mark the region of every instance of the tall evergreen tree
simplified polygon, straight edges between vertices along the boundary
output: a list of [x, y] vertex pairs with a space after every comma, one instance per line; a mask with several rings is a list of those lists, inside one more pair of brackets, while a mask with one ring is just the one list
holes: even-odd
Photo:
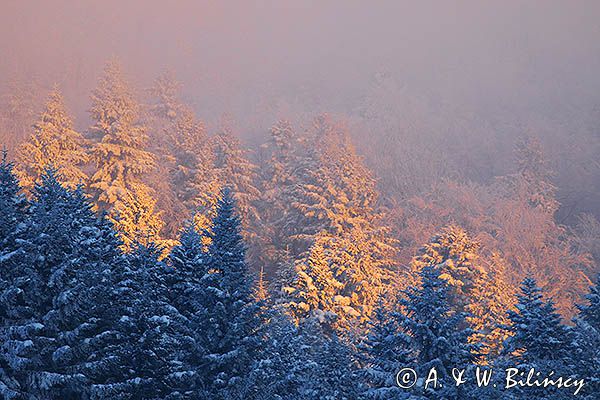
[[14, 164], [8, 161], [7, 156], [7, 150], [2, 150], [2, 160], [0, 163], [0, 248], [0, 252], [4, 257], [0, 259], [6, 263], [8, 255], [15, 247], [15, 239], [22, 224], [26, 217], [27, 202], [24, 196], [20, 193], [21, 189], [17, 178], [14, 172]]
[[[576, 369], [574, 363], [574, 337], [572, 329], [562, 324], [560, 315], [556, 312], [553, 301], [543, 299], [541, 290], [534, 279], [529, 277], [522, 282], [516, 310], [509, 310], [508, 314], [510, 321], [508, 328], [512, 335], [504, 342], [503, 356], [497, 361], [501, 365], [506, 365], [522, 369], [534, 368], [538, 371], [548, 372], [553, 371], [558, 376], [570, 376]], [[554, 392], [555, 388], [522, 388], [515, 391], [524, 398], [529, 398], [533, 395], [546, 396], [550, 395], [559, 396]]]
[[[483, 268], [479, 253], [480, 244], [471, 238], [465, 230], [456, 225], [449, 225], [422, 247], [411, 262], [411, 272], [419, 278], [419, 271], [426, 267], [436, 267], [440, 274], [440, 278], [446, 281], [449, 285], [448, 300], [454, 310], [468, 313], [466, 320], [474, 331], [471, 341], [478, 343], [482, 346], [479, 350], [482, 354], [497, 353], [502, 342], [507, 336], [507, 331], [501, 328], [503, 322], [507, 322], [505, 317], [510, 301], [507, 297], [503, 285], [493, 271], [489, 273]], [[502, 262], [496, 257], [494, 262]]]
[[[450, 384], [453, 382], [451, 372], [453, 368], [465, 368], [475, 361], [478, 346], [470, 343], [468, 339], [472, 332], [469, 328], [465, 329], [466, 322], [464, 313], [453, 311], [449, 301], [450, 288], [447, 282], [440, 277], [440, 272], [437, 266], [426, 266], [419, 272], [421, 283], [419, 287], [408, 290], [402, 302], [405, 309], [405, 314], [401, 319], [401, 327], [411, 338], [411, 346], [416, 352], [417, 375], [427, 377], [432, 368], [437, 370], [437, 375], [443, 386], [441, 388], [425, 390], [422, 394], [429, 398], [465, 398], [466, 393], [464, 387], [454, 387]], [[419, 393], [424, 388], [417, 388]]]
[[63, 187], [56, 178], [52, 170], [41, 176], [41, 182], [35, 187], [30, 217], [25, 221], [20, 251], [13, 265], [7, 288], [2, 295], [2, 309], [9, 310], [2, 322], [2, 366], [5, 375], [10, 377], [11, 387], [18, 393], [27, 393], [34, 398], [61, 399], [76, 399], [84, 397], [94, 374], [93, 353], [105, 345], [113, 327], [106, 313], [112, 303], [108, 293], [111, 268], [119, 268], [117, 242], [109, 226], [95, 216], [81, 189], [71, 191]]
[[179, 92], [182, 85], [176, 79], [173, 72], [167, 70], [160, 74], [154, 81], [153, 85], [149, 90], [153, 98], [153, 102], [150, 106], [150, 112], [155, 116], [161, 119], [175, 121], [184, 107], [179, 99]]
[[[128, 207], [127, 196], [131, 195], [139, 201], [149, 200], [151, 189], [142, 182], [142, 177], [154, 167], [154, 156], [145, 149], [147, 138], [144, 127], [139, 124], [138, 119], [139, 107], [124, 80], [119, 64], [113, 60], [105, 68], [104, 73], [92, 95], [92, 107], [90, 111], [94, 124], [90, 129], [90, 135], [94, 140], [90, 156], [98, 168], [91, 178], [90, 187], [96, 204], [100, 210], [108, 210], [117, 230], [123, 237], [135, 229], [126, 225], [130, 220], [118, 220], [115, 213], [117, 209], [121, 214]], [[137, 218], [153, 219], [157, 217], [151, 213], [147, 213]], [[127, 237], [128, 240], [133, 241], [137, 238]], [[146, 226], [152, 226], [152, 223], [147, 223]]]
[[600, 290], [598, 286], [598, 278], [596, 284], [591, 286], [589, 292], [585, 296], [587, 304], [578, 305], [577, 307], [579, 310], [579, 316], [595, 329], [600, 331]]
[[330, 335], [324, 334], [319, 325], [313, 326], [308, 325], [305, 329], [308, 356], [307, 357], [308, 367], [299, 390], [300, 398], [315, 399], [331, 399], [350, 400], [359, 397], [359, 381], [355, 358], [351, 347], [334, 333]]
[[381, 221], [381, 216], [376, 210], [377, 193], [374, 180], [356, 153], [343, 127], [323, 116], [316, 119], [312, 135], [307, 141], [304, 153], [293, 167], [297, 182], [289, 186], [290, 192], [286, 193], [287, 210], [285, 220], [288, 238], [285, 244], [286, 251], [291, 252], [291, 257], [300, 260], [290, 282], [286, 282], [285, 292], [300, 294], [307, 269], [303, 267], [310, 257], [311, 246], [317, 241], [324, 250], [323, 265], [327, 265], [328, 272], [336, 282], [331, 283], [338, 288], [332, 297], [314, 292], [336, 308], [338, 322], [362, 323], [368, 320], [379, 295], [392, 281], [391, 267], [393, 263], [394, 243], [387, 236], [388, 229]]
[[55, 168], [59, 181], [72, 189], [81, 184], [86, 184], [87, 176], [82, 168], [88, 159], [82, 135], [74, 130], [72, 120], [66, 110], [63, 98], [57, 86], [49, 94], [44, 110], [39, 117], [38, 121], [33, 125], [34, 131], [27, 141], [21, 145], [18, 155], [19, 166], [18, 171], [22, 186], [31, 190], [44, 172], [50, 167]]
[[[191, 111], [182, 111], [169, 129], [169, 138], [175, 163], [170, 171], [172, 189], [184, 215], [188, 215], [193, 212], [204, 211], [212, 206], [210, 202], [204, 203], [210, 199], [203, 197], [204, 193], [213, 194], [218, 192], [217, 175], [214, 170], [214, 160], [211, 143], [208, 137], [203, 123], [195, 119]], [[198, 226], [205, 228], [209, 225], [208, 221], [209, 215], [203, 215], [206, 219], [206, 223], [199, 223]]]
[[362, 371], [364, 383], [363, 394], [365, 399], [379, 400], [388, 399], [406, 399], [408, 395], [406, 391], [398, 386], [396, 380], [396, 374], [403, 368], [414, 365], [414, 355], [411, 348], [410, 337], [402, 331], [398, 320], [398, 316], [388, 312], [381, 301], [377, 307], [369, 324], [370, 330], [365, 340], [361, 345], [363, 367]]
[[39, 396], [49, 396], [55, 386], [64, 384], [68, 378], [66, 374], [51, 370], [52, 366], [49, 362], [55, 349], [55, 332], [46, 320], [54, 310], [54, 303], [72, 277], [67, 277], [67, 267], [75, 250], [78, 228], [86, 222], [80, 220], [82, 214], [72, 207], [72, 196], [56, 179], [52, 170], [41, 176], [41, 182], [36, 185], [33, 195], [34, 199], [21, 244], [22, 249], [13, 265], [14, 269], [11, 273], [8, 290], [5, 294], [3, 308], [11, 310], [2, 327], [3, 345], [2, 357], [9, 375], [16, 381], [21, 392]]
[[206, 353], [202, 345], [205, 335], [210, 333], [205, 328], [207, 313], [211, 311], [204, 308], [203, 297], [205, 290], [203, 279], [209, 270], [208, 257], [206, 251], [206, 247], [192, 222], [189, 222], [181, 233], [178, 244], [172, 248], [166, 261], [168, 265], [163, 277], [165, 295], [169, 305], [177, 310], [189, 328], [181, 340], [188, 346], [180, 361], [184, 370], [189, 371], [184, 374], [180, 374], [183, 383], [193, 388], [193, 383], [201, 372], [199, 368]]
[[212, 170], [211, 150], [204, 124], [196, 119], [191, 109], [180, 100], [181, 85], [175, 78], [172, 72], [166, 71], [157, 78], [149, 91], [152, 97], [148, 112], [149, 122], [150, 149], [157, 158], [157, 166], [145, 180], [157, 191], [157, 205], [164, 214], [165, 225], [163, 229], [164, 236], [174, 240], [190, 212], [198, 210], [194, 200], [198, 197], [198, 190], [203, 190], [201, 183], [211, 176], [208, 172]]
[[117, 361], [113, 375], [100, 384], [95, 385], [93, 389], [94, 396], [101, 399], [108, 398], [126, 399], [131, 398], [156, 399], [178, 399], [190, 398], [192, 390], [191, 379], [193, 372], [184, 361], [186, 356], [194, 348], [194, 342], [191, 336], [192, 328], [188, 325], [188, 321], [170, 302], [167, 294], [171, 289], [166, 286], [168, 280], [165, 280], [166, 266], [158, 260], [160, 248], [152, 244], [148, 246], [137, 245], [129, 255], [127, 265], [117, 276], [115, 291], [120, 296], [116, 300], [119, 312], [115, 327], [119, 334], [119, 338], [106, 348], [104, 356]]
[[285, 288], [290, 300], [287, 306], [298, 321], [308, 318], [313, 318], [331, 328], [337, 328], [346, 322], [344, 314], [340, 312], [343, 305], [336, 302], [337, 296], [344, 284], [336, 279], [329, 263], [326, 253], [327, 237], [317, 239], [305, 261], [298, 262], [296, 269], [297, 277], [292, 287]]
[[541, 290], [533, 278], [527, 278], [522, 282], [521, 290], [515, 310], [509, 310], [508, 314], [511, 322], [508, 328], [512, 335], [505, 343], [505, 353], [515, 360], [524, 363], [536, 363], [544, 361], [563, 360], [568, 356], [572, 339], [572, 335], [569, 328], [561, 324], [561, 318], [555, 309], [552, 300], [543, 301]]
[[260, 342], [258, 331], [260, 322], [259, 315], [259, 305], [253, 300], [252, 283], [245, 259], [245, 246], [242, 239], [240, 221], [235, 211], [235, 204], [231, 193], [226, 189], [221, 193], [212, 225], [211, 240], [208, 253], [208, 273], [202, 278], [203, 292], [198, 295], [206, 315], [199, 325], [204, 333], [201, 345], [206, 353], [201, 364], [199, 386], [204, 396], [216, 399], [226, 399], [228, 395], [236, 390], [236, 386], [242, 385], [256, 356]]
[[[212, 152], [213, 170], [209, 175], [217, 178], [210, 180], [205, 178], [199, 180], [197, 204], [203, 211], [203, 215], [214, 216], [219, 194], [224, 187], [228, 187], [235, 201], [239, 214], [244, 216], [242, 223], [242, 232], [247, 243], [251, 245], [255, 242], [257, 234], [254, 228], [261, 219], [255, 206], [260, 193], [257, 187], [257, 168], [248, 158], [238, 139], [233, 134], [230, 127], [225, 126], [217, 135], [213, 136], [211, 141]], [[199, 226], [199, 228], [209, 228], [209, 226]], [[206, 174], [202, 168], [199, 173]], [[253, 259], [251, 254], [249, 259]]]
[[290, 228], [288, 214], [290, 205], [287, 201], [287, 194], [291, 193], [293, 185], [299, 181], [295, 169], [299, 160], [299, 152], [300, 144], [298, 136], [288, 121], [280, 120], [269, 130], [270, 136], [269, 141], [261, 147], [259, 154], [262, 187], [259, 201], [261, 217], [260, 234], [260, 240], [262, 251], [262, 264], [268, 268], [267, 273], [273, 276], [278, 271], [288, 268], [289, 261]]
[[[293, 167], [293, 172], [297, 177], [297, 183], [288, 187], [285, 200], [289, 205], [287, 220], [288, 236], [293, 240], [288, 245], [295, 255], [302, 254], [312, 243], [312, 239], [317, 233], [325, 231], [333, 235], [337, 235], [352, 228], [360, 229], [373, 235], [374, 239], [383, 245], [385, 241], [378, 235], [383, 227], [379, 223], [378, 214], [375, 210], [377, 199], [375, 181], [355, 150], [344, 127], [324, 115], [315, 119], [312, 129], [304, 140], [302, 153]], [[374, 252], [381, 250], [373, 246]]]
[[3, 150], [0, 166], [0, 331], [2, 343], [0, 358], [0, 395], [8, 399], [18, 398], [21, 392], [19, 382], [13, 374], [11, 370], [20, 368], [20, 360], [6, 356], [11, 352], [18, 351], [15, 347], [22, 347], [22, 342], [9, 342], [8, 337], [11, 327], [24, 311], [15, 304], [15, 298], [20, 295], [20, 289], [13, 284], [23, 273], [24, 266], [20, 263], [23, 255], [22, 239], [23, 241], [27, 214], [28, 202], [20, 192], [19, 182], [13, 172], [13, 164], [7, 161], [7, 151]]
[[585, 379], [586, 385], [582, 392], [585, 399], [592, 399], [600, 390], [600, 379], [597, 372], [600, 368], [600, 299], [598, 287], [598, 282], [590, 288], [589, 293], [585, 296], [587, 301], [586, 304], [578, 305], [579, 312], [578, 316], [574, 319], [575, 327], [575, 339], [573, 349], [573, 358], [575, 359], [577, 367], [576, 372], [577, 377]]
[[167, 245], [170, 241], [161, 239], [161, 230], [164, 224], [161, 218], [161, 212], [155, 210], [156, 200], [143, 188], [134, 192], [130, 191], [126, 191], [121, 201], [116, 204], [113, 210], [114, 220], [117, 227], [123, 243], [122, 248], [126, 251], [132, 250], [137, 244], [148, 245], [152, 243], [160, 245]]

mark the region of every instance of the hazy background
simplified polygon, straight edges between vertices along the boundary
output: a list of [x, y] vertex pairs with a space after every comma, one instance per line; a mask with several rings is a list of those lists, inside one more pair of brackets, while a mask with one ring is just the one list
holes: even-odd
[[[371, 144], [385, 130], [401, 137], [408, 129], [421, 138], [431, 136], [440, 153], [461, 151], [478, 153], [465, 167], [468, 179], [484, 181], [509, 170], [513, 139], [527, 131], [541, 137], [556, 172], [565, 219], [575, 212], [588, 211], [600, 214], [597, 142], [600, 128], [600, 2], [596, 1], [244, 1], [0, 1], [0, 67], [2, 95], [9, 93], [13, 82], [29, 82], [46, 89], [59, 82], [80, 130], [88, 128], [89, 95], [106, 60], [113, 56], [119, 57], [141, 97], [154, 78], [167, 67], [184, 83], [183, 96], [202, 119], [214, 124], [225, 112], [235, 119], [242, 137], [258, 141], [272, 123], [282, 117], [301, 120], [319, 111], [347, 116], [366, 155], [378, 152]], [[377, 123], [365, 123], [365, 105], [372, 99], [378, 103]], [[577, 199], [568, 199], [576, 185]]]

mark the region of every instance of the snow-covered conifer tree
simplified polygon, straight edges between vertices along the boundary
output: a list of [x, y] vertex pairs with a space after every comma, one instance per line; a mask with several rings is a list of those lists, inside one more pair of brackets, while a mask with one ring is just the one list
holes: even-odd
[[586, 384], [582, 392], [583, 397], [587, 399], [592, 399], [594, 395], [600, 391], [600, 378], [597, 373], [600, 368], [600, 300], [598, 287], [598, 283], [590, 287], [589, 293], [585, 295], [586, 303], [577, 306], [579, 313], [574, 320], [575, 326], [575, 337], [573, 349], [573, 357], [576, 361], [577, 368], [574, 374], [579, 378], [585, 378]]
[[[138, 117], [139, 107], [124, 79], [119, 64], [114, 60], [105, 67], [104, 73], [92, 95], [92, 107], [90, 111], [94, 124], [90, 129], [90, 136], [94, 141], [91, 151], [91, 157], [97, 168], [90, 181], [90, 187], [95, 202], [99, 209], [108, 211], [118, 232], [129, 241], [135, 241], [137, 237], [126, 237], [131, 232], [139, 231], [133, 227], [124, 225], [133, 222], [127, 219], [117, 220], [115, 213], [117, 209], [121, 214], [128, 205], [128, 194], [140, 201], [148, 201], [151, 191], [142, 181], [142, 177], [154, 168], [154, 156], [145, 149], [147, 138], [144, 127], [139, 124]], [[156, 218], [152, 211], [138, 216], [139, 222], [143, 219], [148, 219], [147, 223], [141, 224], [153, 228], [151, 221]], [[149, 231], [147, 236], [152, 236], [153, 232]]]
[[446, 280], [440, 277], [440, 272], [437, 266], [426, 266], [419, 273], [421, 282], [419, 287], [408, 290], [402, 302], [406, 312], [401, 318], [401, 327], [411, 338], [411, 346], [416, 352], [416, 369], [418, 376], [427, 376], [432, 368], [436, 369], [439, 379], [445, 383], [442, 388], [430, 389], [423, 393], [423, 387], [416, 389], [419, 394], [423, 394], [430, 398], [464, 398], [465, 387], [454, 387], [448, 383], [453, 382], [451, 372], [453, 368], [466, 368], [476, 360], [477, 345], [469, 343], [468, 339], [472, 332], [467, 326], [464, 313], [454, 311], [449, 301], [450, 288]]
[[511, 322], [508, 328], [512, 335], [505, 343], [504, 352], [517, 361], [524, 363], [535, 363], [543, 361], [561, 360], [568, 355], [572, 339], [572, 335], [569, 329], [561, 323], [561, 318], [557, 312], [551, 300], [543, 300], [541, 291], [533, 278], [527, 278], [522, 282], [521, 290], [515, 310], [509, 310], [508, 314]]
[[83, 136], [74, 130], [73, 122], [66, 110], [62, 96], [59, 90], [56, 86], [49, 95], [46, 105], [37, 122], [33, 125], [34, 131], [26, 142], [21, 145], [18, 155], [19, 162], [17, 172], [23, 187], [32, 190], [35, 184], [49, 167], [56, 169], [56, 175], [60, 182], [73, 189], [78, 185], [87, 183], [87, 175], [82, 169], [88, 159]]
[[198, 295], [205, 314], [199, 321], [198, 329], [203, 333], [201, 345], [205, 352], [199, 372], [199, 388], [205, 396], [216, 399], [226, 399], [243, 385], [259, 349], [260, 339], [258, 330], [260, 326], [259, 312], [260, 308], [253, 298], [251, 277], [245, 259], [245, 247], [241, 233], [241, 223], [236, 213], [234, 200], [229, 190], [225, 189], [219, 197], [210, 235], [211, 241], [208, 251], [208, 271], [202, 279], [202, 289]]
[[396, 374], [403, 368], [409, 368], [414, 366], [414, 357], [409, 336], [402, 331], [398, 320], [398, 316], [388, 311], [381, 301], [374, 312], [369, 325], [370, 329], [365, 340], [360, 347], [363, 365], [362, 373], [364, 382], [363, 395], [365, 399], [375, 400], [392, 399], [406, 399], [408, 395], [406, 390], [399, 387], [396, 381]]

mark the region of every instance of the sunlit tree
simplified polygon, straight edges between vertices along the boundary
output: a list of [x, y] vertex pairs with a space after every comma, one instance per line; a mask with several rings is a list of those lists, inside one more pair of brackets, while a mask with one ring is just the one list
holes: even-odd
[[[91, 156], [97, 168], [90, 181], [90, 189], [97, 207], [101, 210], [106, 210], [115, 223], [116, 230], [127, 240], [134, 241], [133, 237], [125, 237], [132, 231], [148, 237], [154, 237], [154, 231], [140, 232], [140, 228], [126, 225], [133, 219], [117, 218], [117, 214], [134, 213], [134, 210], [127, 210], [131, 198], [137, 202], [148, 201], [151, 190], [142, 182], [142, 177], [154, 167], [154, 156], [145, 149], [147, 138], [144, 127], [139, 124], [138, 119], [139, 107], [123, 77], [120, 65], [115, 61], [111, 61], [106, 66], [97, 86], [92, 95], [92, 106], [90, 111], [94, 124], [90, 129], [90, 136], [94, 141], [91, 152]], [[157, 216], [151, 211], [135, 216], [140, 226], [152, 227]], [[139, 209], [150, 210], [153, 206], [145, 205]]]
[[33, 126], [34, 131], [25, 143], [21, 145], [18, 155], [18, 168], [17, 172], [20, 179], [21, 185], [31, 190], [44, 172], [50, 167], [56, 169], [56, 175], [60, 182], [73, 189], [80, 184], [85, 184], [88, 178], [82, 167], [87, 162], [88, 158], [83, 137], [73, 129], [73, 122], [65, 107], [63, 98], [57, 86], [49, 95], [45, 107], [38, 120]]

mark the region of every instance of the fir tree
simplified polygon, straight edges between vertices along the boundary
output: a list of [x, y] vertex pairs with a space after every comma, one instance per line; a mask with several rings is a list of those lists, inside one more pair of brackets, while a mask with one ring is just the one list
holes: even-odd
[[261, 357], [253, 365], [248, 384], [249, 392], [246, 398], [265, 399], [276, 399], [280, 398], [299, 399], [299, 389], [304, 383], [306, 371], [309, 366], [307, 362], [307, 351], [309, 347], [306, 343], [306, 339], [303, 333], [302, 327], [298, 326], [283, 313], [273, 312], [266, 330], [267, 335]]
[[[170, 172], [172, 189], [184, 215], [188, 215], [192, 212], [203, 212], [214, 205], [210, 202], [204, 203], [208, 198], [204, 198], [201, 194], [207, 193], [212, 194], [217, 193], [218, 189], [216, 173], [214, 171], [212, 148], [203, 123], [195, 119], [191, 111], [183, 111], [168, 130], [174, 159], [174, 164]], [[208, 220], [204, 223], [199, 223], [198, 227], [207, 228]]]
[[291, 298], [287, 306], [298, 321], [308, 318], [315, 318], [320, 322], [336, 329], [340, 323], [339, 318], [344, 316], [338, 314], [340, 305], [335, 302], [336, 296], [343, 287], [343, 283], [339, 282], [335, 277], [325, 253], [325, 248], [328, 237], [320, 237], [311, 248], [306, 260], [299, 261], [296, 268], [297, 277], [292, 287], [285, 288], [286, 294]]
[[125, 252], [130, 251], [137, 244], [148, 245], [152, 243], [163, 245], [167, 245], [170, 241], [162, 240], [160, 236], [161, 230], [164, 224], [161, 218], [161, 213], [155, 210], [156, 200], [147, 192], [145, 186], [134, 191], [126, 191], [121, 201], [116, 204], [113, 210], [115, 225], [122, 239], [123, 243], [122, 247]]
[[182, 339], [190, 345], [180, 361], [183, 368], [187, 368], [188, 372], [181, 375], [183, 382], [191, 386], [199, 373], [198, 368], [202, 364], [202, 360], [206, 353], [201, 343], [205, 340], [204, 335], [211, 334], [205, 328], [207, 311], [204, 307], [203, 298], [205, 291], [203, 284], [203, 279], [208, 272], [208, 258], [205, 245], [202, 241], [202, 237], [196, 230], [192, 222], [186, 225], [179, 238], [179, 244], [174, 247], [166, 260], [168, 265], [163, 277], [166, 298], [169, 304], [177, 310], [189, 328], [189, 332]]
[[260, 167], [262, 186], [259, 202], [261, 214], [260, 237], [262, 252], [262, 264], [267, 266], [269, 274], [273, 275], [273, 269], [280, 270], [287, 267], [289, 253], [288, 249], [290, 228], [288, 218], [288, 212], [290, 205], [287, 201], [287, 193], [291, 192], [294, 184], [298, 182], [297, 176], [294, 172], [298, 159], [299, 142], [296, 134], [291, 125], [288, 121], [282, 120], [275, 124], [270, 130], [270, 140], [260, 148], [263, 150], [259, 154], [261, 161]]
[[[498, 360], [498, 365], [508, 365], [512, 367], [523, 369], [535, 368], [538, 372], [547, 373], [553, 371], [558, 376], [570, 376], [576, 369], [573, 362], [574, 338], [572, 329], [562, 324], [561, 319], [551, 300], [544, 301], [540, 289], [533, 278], [526, 278], [521, 285], [521, 294], [517, 296], [518, 300], [515, 310], [509, 310], [508, 314], [510, 322], [507, 328], [512, 336], [505, 341], [502, 357]], [[559, 396], [553, 391], [557, 388], [523, 388], [516, 391], [524, 398], [529, 398], [533, 395], [546, 396], [550, 395]]]
[[597, 283], [590, 288], [589, 292], [585, 297], [588, 304], [578, 305], [579, 312], [578, 316], [574, 319], [575, 327], [575, 337], [573, 349], [573, 357], [576, 362], [577, 367], [575, 376], [585, 379], [585, 386], [582, 392], [584, 398], [592, 399], [594, 395], [600, 391], [600, 379], [597, 375], [597, 372], [600, 368], [600, 343], [599, 306], [598, 285]]
[[446, 281], [449, 286], [448, 299], [453, 309], [459, 312], [467, 312], [466, 320], [473, 329], [473, 335], [470, 340], [481, 345], [480, 353], [486, 355], [490, 353], [494, 354], [498, 352], [502, 342], [507, 336], [507, 332], [501, 328], [509, 302], [503, 292], [504, 286], [497, 275], [501, 261], [498, 256], [494, 257], [493, 273], [488, 273], [482, 266], [482, 261], [479, 256], [480, 244], [469, 236], [465, 230], [456, 225], [449, 225], [422, 247], [411, 262], [411, 271], [418, 276], [419, 271], [426, 267], [435, 267], [440, 273], [440, 278]]
[[565, 326], [561, 324], [561, 317], [556, 313], [552, 300], [544, 301], [542, 297], [541, 289], [537, 287], [535, 280], [527, 277], [522, 283], [521, 290], [516, 307], [516, 311], [510, 309], [508, 313], [511, 323], [508, 328], [512, 335], [505, 343], [505, 353], [515, 360], [524, 363], [535, 363], [545, 361], [564, 360], [568, 355], [572, 337], [570, 330]]
[[204, 395], [217, 399], [225, 398], [244, 382], [253, 362], [257, 357], [259, 338], [257, 330], [259, 326], [259, 306], [252, 298], [252, 284], [245, 258], [245, 248], [241, 234], [241, 223], [234, 210], [235, 206], [232, 196], [228, 190], [224, 190], [220, 196], [212, 225], [211, 238], [208, 254], [208, 272], [202, 279], [202, 291], [199, 295], [205, 314], [198, 327], [204, 331], [201, 345], [206, 354], [201, 365], [199, 386]]
[[598, 278], [596, 284], [590, 287], [589, 293], [586, 294], [585, 297], [587, 304], [579, 305], [577, 307], [579, 310], [579, 314], [580, 318], [584, 320], [591, 326], [596, 330], [600, 331], [600, 291], [598, 287]]
[[296, 263], [296, 277], [292, 285], [285, 287], [284, 290], [290, 299], [288, 306], [297, 318], [316, 318], [331, 329], [343, 331], [351, 325], [358, 327], [368, 321], [379, 295], [385, 289], [385, 283], [382, 278], [386, 271], [381, 259], [376, 259], [377, 255], [370, 253], [369, 241], [364, 238], [364, 231], [353, 229], [343, 235], [334, 236], [324, 233], [317, 236], [313, 245], [307, 255]]
[[197, 301], [197, 297], [196, 293], [200, 290], [200, 285], [203, 278], [208, 271], [208, 258], [205, 250], [205, 246], [202, 241], [202, 237], [197, 231], [192, 223], [188, 223], [180, 235], [178, 244], [174, 246], [168, 256], [167, 261], [172, 270], [172, 274], [166, 276], [170, 279], [169, 287], [173, 288], [171, 293], [173, 305], [178, 308], [183, 315], [190, 319], [194, 318], [201, 306]]
[[365, 383], [363, 398], [377, 400], [390, 399], [403, 399], [407, 398], [406, 390], [399, 387], [396, 381], [396, 375], [402, 368], [414, 365], [414, 357], [412, 353], [410, 339], [401, 329], [397, 316], [390, 313], [386, 310], [384, 304], [380, 301], [369, 324], [370, 329], [365, 341], [361, 344], [363, 367], [362, 371]]
[[157, 167], [151, 173], [146, 180], [157, 192], [157, 204], [164, 214], [165, 225], [163, 229], [164, 235], [169, 238], [175, 238], [189, 213], [197, 210], [194, 201], [198, 194], [195, 187], [196, 179], [207, 177], [198, 171], [204, 167], [209, 172], [212, 167], [209, 156], [210, 148], [204, 126], [201, 122], [197, 120], [190, 108], [181, 102], [179, 94], [181, 86], [172, 73], [167, 71], [158, 77], [149, 91], [152, 96], [151, 103], [149, 107], [149, 122], [150, 148], [157, 158]]
[[7, 151], [3, 149], [2, 156], [2, 160], [0, 164], [0, 249], [0, 253], [4, 257], [0, 257], [0, 261], [7, 262], [9, 254], [15, 249], [15, 240], [21, 225], [24, 221], [26, 217], [27, 202], [24, 196], [20, 192], [20, 188], [18, 180], [14, 173], [14, 164], [7, 161]]
[[[443, 388], [425, 390], [422, 394], [429, 398], [464, 398], [465, 394], [463, 387], [453, 387], [448, 383], [453, 382], [451, 372], [453, 368], [464, 368], [476, 360], [477, 345], [469, 343], [468, 338], [472, 333], [471, 329], [465, 329], [466, 323], [464, 313], [453, 311], [449, 302], [450, 287], [446, 281], [440, 277], [440, 272], [437, 266], [426, 266], [419, 272], [421, 283], [419, 287], [408, 290], [402, 303], [405, 309], [405, 314], [401, 319], [401, 327], [411, 338], [411, 347], [416, 351], [416, 367], [418, 376], [427, 376], [432, 368], [436, 369], [439, 379], [442, 383]], [[424, 388], [418, 388], [419, 393]]]
[[[138, 201], [148, 201], [150, 190], [140, 179], [154, 167], [154, 160], [152, 154], [145, 150], [147, 138], [144, 127], [138, 123], [138, 106], [123, 78], [120, 66], [114, 61], [107, 65], [97, 87], [92, 96], [93, 105], [90, 111], [94, 124], [90, 129], [90, 134], [94, 140], [90, 156], [98, 168], [91, 178], [90, 186], [96, 204], [100, 210], [107, 210], [115, 223], [115, 227], [127, 241], [134, 241], [136, 237], [127, 237], [128, 232], [137, 231], [136, 227], [125, 226], [132, 221], [124, 219], [120, 221], [115, 218], [116, 209], [122, 214], [128, 206], [127, 197], [132, 196]], [[151, 220], [157, 217], [150, 212], [137, 216], [138, 222], [142, 217], [149, 220], [142, 225], [150, 227], [154, 225]], [[152, 236], [153, 232], [147, 232], [148, 236]]]
[[19, 165], [18, 173], [23, 187], [32, 190], [35, 184], [49, 167], [56, 169], [56, 175], [60, 182], [73, 189], [80, 184], [86, 184], [87, 176], [81, 169], [88, 159], [83, 136], [74, 130], [72, 121], [65, 108], [64, 101], [57, 87], [55, 87], [49, 96], [46, 105], [37, 122], [33, 125], [34, 131], [28, 140], [21, 145], [18, 156]]
[[306, 371], [302, 380], [302, 384], [299, 389], [300, 398], [317, 399], [332, 399], [349, 400], [357, 398], [359, 394], [359, 381], [355, 358], [352, 349], [334, 333], [327, 335], [321, 330], [319, 325], [313, 325], [310, 321], [303, 329], [302, 333], [305, 337], [307, 354], [304, 358], [304, 362], [308, 363]]
[[114, 303], [112, 325], [116, 336], [99, 351], [99, 359], [106, 360], [105, 365], [112, 368], [105, 370], [92, 386], [92, 398], [102, 399], [109, 398], [179, 399], [190, 398], [193, 389], [191, 384], [194, 371], [186, 361], [195, 344], [189, 322], [170, 301], [167, 275], [172, 272], [159, 260], [160, 248], [153, 244], [148, 246], [138, 245], [128, 254], [126, 263], [119, 271], [115, 271], [111, 293]]
[[[319, 240], [325, 252], [323, 264], [327, 264], [328, 272], [337, 282], [331, 284], [337, 287], [333, 296], [319, 295], [337, 309], [335, 313], [341, 326], [347, 323], [363, 323], [368, 320], [378, 296], [392, 281], [391, 269], [394, 252], [394, 242], [389, 239], [387, 227], [381, 223], [381, 216], [376, 210], [377, 193], [374, 180], [355, 152], [343, 127], [324, 116], [316, 119], [311, 136], [306, 139], [303, 152], [293, 167], [294, 184], [289, 185], [290, 192], [285, 193], [285, 231], [288, 239], [283, 244], [291, 259], [300, 259], [300, 269], [296, 268], [296, 274], [303, 272], [302, 267], [310, 256], [309, 248]], [[286, 292], [294, 292], [306, 279], [301, 276], [294, 278], [292, 273], [292, 282], [285, 282]]]
[[81, 398], [87, 389], [88, 377], [85, 373], [90, 364], [88, 357], [94, 352], [93, 339], [98, 335], [104, 337], [111, 324], [105, 325], [100, 317], [110, 302], [104, 300], [108, 292], [102, 283], [109, 268], [118, 266], [116, 259], [117, 249], [112, 230], [104, 228], [101, 221], [97, 220], [80, 188], [73, 192], [61, 186], [52, 170], [41, 176], [41, 182], [35, 187], [31, 213], [25, 224], [20, 253], [11, 274], [8, 288], [2, 296], [3, 308], [11, 311], [3, 321], [2, 332], [3, 347], [2, 351], [3, 369], [18, 390], [40, 398], [57, 399]]
[[12, 358], [11, 353], [19, 352], [26, 347], [23, 341], [10, 341], [12, 328], [26, 311], [26, 306], [20, 306], [17, 302], [22, 292], [15, 282], [24, 276], [24, 270], [26, 266], [21, 263], [24, 254], [23, 243], [28, 204], [25, 198], [20, 192], [19, 184], [13, 172], [13, 164], [7, 161], [7, 152], [5, 149], [2, 154], [2, 161], [0, 165], [0, 337], [3, 343], [0, 349], [0, 395], [7, 399], [19, 398], [23, 393], [18, 380], [12, 371], [22, 369], [20, 357]]
[[[256, 186], [257, 178], [256, 167], [247, 157], [238, 139], [233, 136], [231, 128], [225, 127], [216, 135], [211, 140], [213, 170], [208, 172], [204, 169], [200, 169], [197, 173], [205, 175], [198, 178], [196, 186], [198, 191], [197, 206], [201, 208], [199, 217], [204, 216], [209, 218], [214, 215], [220, 192], [225, 187], [229, 188], [236, 203], [237, 211], [244, 216], [242, 223], [242, 232], [245, 240], [249, 245], [251, 250], [256, 249], [253, 245], [257, 239], [255, 228], [260, 220], [256, 205], [260, 193]], [[209, 219], [205, 219], [204, 224], [197, 225], [201, 229], [211, 229], [208, 224]], [[255, 260], [254, 254], [249, 254], [249, 261]]]

